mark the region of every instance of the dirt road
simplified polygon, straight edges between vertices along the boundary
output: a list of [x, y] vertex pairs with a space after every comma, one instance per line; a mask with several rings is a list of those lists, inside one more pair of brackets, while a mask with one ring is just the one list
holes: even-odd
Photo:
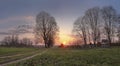
[[0, 66], [7, 66], [9, 64], [15, 63], [25, 60], [35, 57], [35, 56], [44, 54], [44, 53], [48, 51], [46, 50], [40, 53], [38, 53], [28, 57], [17, 60], [8, 62], [3, 64], [0, 64]]

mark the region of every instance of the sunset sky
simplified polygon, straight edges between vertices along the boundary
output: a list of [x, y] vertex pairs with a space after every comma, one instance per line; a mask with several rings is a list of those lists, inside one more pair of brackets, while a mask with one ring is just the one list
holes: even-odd
[[[76, 19], [84, 14], [85, 11], [89, 8], [91, 8], [97, 6], [101, 7], [103, 6], [107, 6], [111, 5], [112, 6], [116, 9], [119, 14], [120, 10], [120, 0], [0, 0], [0, 34], [1, 38], [0, 36], [1, 40], [2, 38], [6, 33], [3, 34], [3, 32], [7, 32], [16, 28], [17, 26], [27, 24], [34, 26], [35, 22], [36, 15], [41, 11], [45, 11], [49, 13], [53, 16], [55, 17], [56, 21], [57, 22], [59, 27], [60, 27], [60, 33], [64, 35], [67, 34], [71, 34], [73, 28], [73, 24]], [[27, 35], [25, 36], [29, 36], [31, 35]]]

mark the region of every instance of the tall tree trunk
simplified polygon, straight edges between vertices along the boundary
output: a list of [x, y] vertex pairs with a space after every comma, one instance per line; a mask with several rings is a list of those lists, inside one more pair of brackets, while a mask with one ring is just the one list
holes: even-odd
[[84, 38], [84, 42], [85, 48], [87, 45], [87, 41], [85, 37]]
[[110, 35], [108, 35], [109, 47], [111, 44], [111, 39]]

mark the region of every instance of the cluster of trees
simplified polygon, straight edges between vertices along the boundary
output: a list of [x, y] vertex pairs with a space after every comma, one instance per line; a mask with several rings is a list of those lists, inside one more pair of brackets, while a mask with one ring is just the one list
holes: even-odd
[[1, 46], [10, 47], [32, 47], [32, 43], [33, 43], [30, 39], [26, 38], [24, 38], [20, 40], [18, 36], [16, 35], [13, 35], [5, 37], [2, 41]]
[[109, 41], [109, 45], [113, 44], [115, 39], [119, 39], [119, 43], [120, 41], [120, 28], [119, 30], [120, 26], [120, 15], [117, 14], [115, 9], [111, 6], [106, 6], [102, 8], [96, 7], [91, 8], [87, 10], [83, 16], [79, 18], [74, 22], [74, 26], [73, 30], [75, 34], [80, 36], [80, 38], [82, 38], [85, 45], [92, 43], [95, 45], [100, 42], [101, 42], [102, 39], [106, 39]]
[[54, 17], [49, 14], [49, 13], [43, 11], [39, 13], [36, 17], [36, 24], [34, 28], [34, 32], [31, 32], [30, 29], [34, 27], [30, 27], [29, 25], [21, 25], [16, 28], [18, 29], [12, 30], [10, 31], [10, 35], [12, 36], [9, 36], [5, 37], [1, 43], [1, 46], [16, 47], [29, 47], [29, 46], [31, 47], [33, 42], [29, 39], [27, 38], [23, 38], [21, 41], [18, 36], [19, 35], [26, 33], [34, 33], [35, 35], [36, 42], [42, 41], [46, 48], [51, 47], [54, 45], [56, 37], [57, 39], [58, 37], [59, 28]]
[[56, 22], [54, 17], [49, 14], [49, 13], [43, 11], [39, 13], [36, 17], [36, 21], [35, 34], [36, 40], [40, 40], [41, 39], [44, 43], [46, 48], [51, 47], [52, 47], [55, 42], [56, 37], [57, 38], [59, 30], [59, 28]]
[[[115, 42], [113, 41], [116, 39], [118, 39], [119, 44], [120, 42], [120, 15], [117, 14], [115, 9], [113, 7], [109, 6], [106, 6], [102, 8], [96, 7], [91, 8], [86, 11], [85, 10], [85, 14], [76, 20], [74, 24], [73, 32], [78, 36], [81, 38], [85, 45], [93, 43], [95, 45], [99, 43], [100, 43], [103, 38], [107, 39], [109, 42], [108, 44], [110, 45]], [[42, 41], [45, 45], [46, 48], [51, 47], [54, 45], [56, 37], [57, 38], [58, 38], [59, 28], [54, 17], [49, 14], [49, 13], [43, 11], [39, 13], [36, 17], [36, 23], [35, 28], [33, 33], [35, 33], [35, 39], [39, 41]], [[32, 46], [32, 41], [29, 39], [25, 38], [21, 40], [19, 39], [17, 35], [13, 35], [11, 36], [5, 37], [5, 38], [2, 42], [2, 46], [14, 46], [18, 47], [23, 46]], [[20, 26], [19, 29], [17, 32], [22, 33], [31, 32], [26, 29], [20, 29]], [[24, 27], [23, 25], [22, 27]]]

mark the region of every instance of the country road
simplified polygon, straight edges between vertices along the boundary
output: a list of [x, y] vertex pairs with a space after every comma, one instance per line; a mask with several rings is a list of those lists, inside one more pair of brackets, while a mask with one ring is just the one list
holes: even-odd
[[44, 54], [44, 53], [48, 51], [46, 50], [44, 50], [43, 52], [35, 54], [31, 56], [29, 56], [25, 58], [20, 59], [13, 61], [8, 62], [6, 63], [0, 64], [0, 66], [7, 66], [9, 64], [15, 63], [25, 60], [35, 57], [35, 56]]

